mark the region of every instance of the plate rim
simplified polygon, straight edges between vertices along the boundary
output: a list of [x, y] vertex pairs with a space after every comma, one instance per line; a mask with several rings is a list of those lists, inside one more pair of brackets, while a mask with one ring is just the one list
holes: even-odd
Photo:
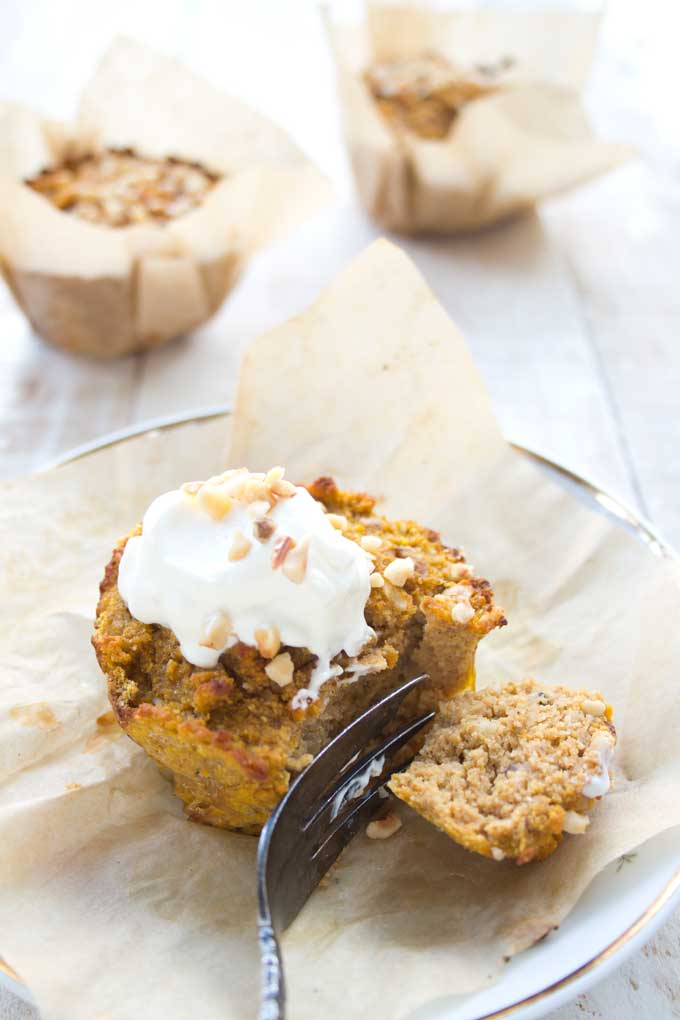
[[[518, 1013], [541, 1003], [550, 1008], [549, 999], [572, 984], [585, 981], [584, 988], [596, 982], [595, 973], [603, 965], [611, 965], [620, 956], [620, 964], [634, 948], [634, 942], [651, 924], [653, 932], [663, 919], [664, 912], [680, 894], [680, 865], [671, 878], [637, 919], [592, 958], [548, 986], [507, 1006], [478, 1016], [475, 1020], [509, 1020]], [[233, 413], [233, 403], [219, 404], [156, 417], [118, 429], [59, 454], [38, 469], [37, 474], [65, 466], [91, 454], [143, 435], [166, 430], [186, 424], [206, 422]], [[678, 554], [653, 525], [617, 497], [613, 496], [592, 481], [533, 449], [509, 440], [508, 444], [518, 451], [583, 488], [613, 517], [633, 530], [639, 540], [649, 548], [652, 554], [665, 558], [678, 558]], [[9, 980], [7, 984], [14, 994], [26, 993], [27, 1001], [34, 1001], [29, 988], [7, 962], [0, 957], [0, 975]]]

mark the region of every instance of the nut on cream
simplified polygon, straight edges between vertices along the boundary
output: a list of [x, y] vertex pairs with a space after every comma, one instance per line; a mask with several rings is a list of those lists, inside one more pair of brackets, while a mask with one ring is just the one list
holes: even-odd
[[280, 467], [265, 474], [238, 469], [200, 483], [190, 483], [156, 498], [144, 515], [141, 535], [129, 539], [120, 561], [118, 588], [132, 615], [145, 624], [159, 624], [173, 630], [185, 658], [197, 667], [214, 667], [223, 651], [238, 642], [257, 647], [265, 658], [273, 660], [282, 646], [305, 647], [318, 658], [308, 688], [296, 692], [292, 707], [303, 707], [316, 698], [323, 682], [342, 671], [331, 660], [342, 651], [353, 658], [375, 634], [365, 621], [364, 611], [370, 592], [371, 561], [359, 545], [344, 537], [327, 517], [323, 506], [304, 489], [285, 481]]

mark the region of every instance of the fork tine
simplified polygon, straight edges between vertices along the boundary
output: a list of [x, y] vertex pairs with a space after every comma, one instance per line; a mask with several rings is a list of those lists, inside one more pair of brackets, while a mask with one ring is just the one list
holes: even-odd
[[362, 797], [358, 798], [354, 807], [345, 817], [340, 825], [335, 828], [314, 851], [311, 858], [309, 870], [316, 886], [337, 859], [342, 851], [372, 816], [380, 799], [379, 794], [379, 785], [365, 793]]
[[[271, 831], [261, 838], [260, 861], [268, 889], [276, 891], [276, 896], [272, 896], [271, 910], [277, 927], [283, 930], [291, 923], [335, 858], [326, 853], [312, 868], [309, 864], [320, 845], [326, 844], [336, 832], [344, 829], [345, 824], [362, 804], [385, 783], [394, 770], [388, 762], [391, 757], [434, 717], [432, 711], [408, 724], [369, 753], [333, 786], [318, 809], [314, 810], [307, 827], [277, 824], [270, 821]], [[381, 772], [370, 780], [359, 798], [341, 803], [337, 815], [332, 814], [334, 803], [371, 762], [380, 758], [384, 760]], [[347, 839], [338, 839], [336, 856], [357, 831], [349, 826]]]
[[[305, 824], [303, 828], [305, 842], [311, 841], [313, 846], [322, 835], [326, 838], [329, 834], [329, 826], [336, 822], [342, 823], [348, 806], [367, 790], [383, 785], [394, 770], [390, 766], [390, 759], [434, 718], [434, 712], [429, 712], [403, 727], [396, 733], [385, 739], [377, 748], [366, 754], [342, 776], [341, 784], [325, 796], [318, 808]], [[382, 766], [379, 773], [371, 778], [353, 797], [351, 791], [352, 785], [366, 773], [373, 762], [379, 762], [381, 758]]]
[[402, 702], [409, 693], [428, 679], [426, 673], [407, 682], [387, 695], [356, 719], [321, 750], [314, 760], [292, 785], [270, 820], [273, 829], [284, 814], [283, 808], [285, 804], [285, 816], [282, 820], [299, 825], [309, 812], [309, 808], [338, 776], [357, 750], [361, 751], [375, 735], [387, 725], [396, 714]]

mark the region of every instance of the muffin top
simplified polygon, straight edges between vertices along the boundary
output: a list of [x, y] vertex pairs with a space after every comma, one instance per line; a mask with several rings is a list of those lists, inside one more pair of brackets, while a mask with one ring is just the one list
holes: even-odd
[[308, 487], [292, 486], [277, 467], [266, 474], [237, 469], [203, 482], [189, 483], [153, 504], [140, 527], [119, 545], [105, 574], [97, 616], [95, 643], [102, 668], [114, 680], [120, 702], [135, 707], [144, 702], [171, 704], [204, 718], [209, 726], [219, 727], [253, 696], [260, 697], [260, 714], [291, 719], [306, 713], [318, 713], [337, 687], [394, 667], [402, 651], [420, 641], [424, 624], [423, 612], [480, 636], [506, 622], [487, 581], [473, 576], [460, 550], [445, 546], [437, 533], [410, 520], [390, 520], [374, 513], [375, 500], [366, 494], [339, 490], [332, 479], [322, 477]]
[[171, 157], [159, 159], [140, 156], [132, 150], [107, 149], [66, 161], [58, 166], [45, 169], [37, 176], [25, 182], [28, 186], [46, 198], [59, 209], [94, 224], [112, 227], [122, 227], [137, 224], [162, 224], [197, 209], [219, 178], [198, 164]]
[[470, 68], [464, 71], [457, 69], [444, 57], [436, 53], [427, 53], [385, 60], [375, 63], [365, 72], [364, 79], [382, 114], [391, 124], [405, 128], [425, 139], [442, 139], [447, 135], [456, 116], [466, 103], [495, 91], [499, 87], [501, 74], [510, 66], [505, 62], [493, 65]]

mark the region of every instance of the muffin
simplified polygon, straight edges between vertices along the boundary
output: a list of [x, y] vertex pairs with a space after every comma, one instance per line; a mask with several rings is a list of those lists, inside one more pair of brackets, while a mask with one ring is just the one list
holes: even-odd
[[489, 94], [499, 88], [497, 77], [512, 64], [505, 61], [498, 64], [473, 68], [464, 73], [458, 72], [447, 59], [435, 53], [425, 53], [419, 56], [401, 57], [376, 63], [365, 72], [364, 79], [382, 114], [392, 125], [402, 127], [425, 139], [442, 139], [447, 135], [458, 113], [466, 103]]
[[101, 585], [93, 642], [116, 717], [127, 733], [173, 776], [175, 789], [192, 819], [256, 834], [295, 776], [333, 736], [380, 697], [417, 672], [429, 672], [430, 680], [403, 709], [404, 713], [431, 708], [440, 700], [473, 685], [476, 643], [487, 633], [506, 622], [487, 581], [473, 576], [460, 551], [445, 546], [436, 532], [409, 520], [390, 520], [375, 513], [375, 500], [364, 493], [340, 491], [331, 478], [320, 478], [307, 488], [290, 484], [279, 467], [266, 474], [237, 469], [203, 482], [189, 483], [151, 503], [142, 524], [116, 547]]
[[56, 167], [47, 168], [24, 183], [33, 190], [42, 195], [59, 209], [77, 216], [91, 223], [112, 227], [120, 227], [149, 223], [161, 224], [198, 208], [220, 177], [197, 164], [174, 158], [156, 159], [140, 156], [132, 150], [107, 149], [65, 161]]
[[610, 707], [600, 693], [539, 684], [527, 678], [521, 682], [462, 693], [442, 705], [420, 753], [406, 771], [394, 775], [388, 784], [392, 792], [465, 848], [498, 861], [508, 859], [520, 865], [545, 858], [556, 849], [565, 833], [583, 834], [589, 825], [588, 811], [610, 788], [609, 766], [617, 739]]

